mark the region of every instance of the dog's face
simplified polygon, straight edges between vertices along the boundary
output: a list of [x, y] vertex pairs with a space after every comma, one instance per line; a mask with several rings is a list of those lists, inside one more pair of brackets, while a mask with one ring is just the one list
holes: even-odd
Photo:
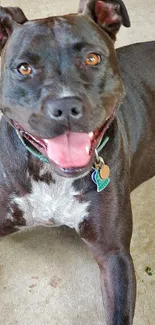
[[8, 119], [21, 133], [24, 137], [53, 163], [57, 172], [67, 176], [77, 176], [84, 173], [90, 169], [93, 161], [94, 151], [100, 139], [100, 135], [104, 127], [113, 116], [116, 109], [122, 100], [124, 92], [117, 61], [113, 45], [113, 41], [103, 29], [87, 16], [79, 14], [48, 18], [34, 21], [28, 21], [24, 18], [24, 23], [14, 23], [11, 27], [7, 12], [7, 23], [3, 23], [1, 30], [1, 38], [5, 44], [2, 53], [2, 66], [0, 102], [2, 111]]

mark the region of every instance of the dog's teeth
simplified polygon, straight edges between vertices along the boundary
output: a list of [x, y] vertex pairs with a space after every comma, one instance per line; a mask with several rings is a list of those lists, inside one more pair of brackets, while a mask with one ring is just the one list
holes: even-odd
[[89, 133], [88, 134], [89, 137], [92, 141], [93, 138], [94, 134], [95, 133], [91, 132]]

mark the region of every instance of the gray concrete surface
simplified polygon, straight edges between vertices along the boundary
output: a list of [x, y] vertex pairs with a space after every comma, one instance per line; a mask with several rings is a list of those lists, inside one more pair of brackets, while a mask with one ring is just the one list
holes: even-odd
[[[102, 307], [101, 299], [98, 267], [92, 257], [85, 245], [81, 242], [75, 232], [71, 230], [63, 228], [59, 229], [46, 229], [41, 228], [33, 230], [4, 239], [0, 244], [0, 325], [92, 325], [104, 325], [104, 315]], [[134, 219], [134, 231], [132, 243], [132, 250], [135, 266], [138, 285], [138, 292], [134, 325], [155, 325], [155, 247], [154, 243], [155, 233], [155, 202], [154, 198], [155, 194], [155, 179], [152, 180], [143, 185], [132, 194], [132, 200]], [[137, 0], [135, 5], [135, 0], [126, 0], [125, 2], [129, 10], [133, 27], [129, 29], [122, 28], [117, 41], [117, 46], [139, 41], [149, 40], [155, 38], [155, 4], [154, 0]], [[20, 6], [29, 18], [40, 17], [71, 12], [75, 12], [78, 2], [77, 0], [43, 0], [0, 0], [1, 5], [9, 5]], [[145, 272], [146, 266], [150, 266], [153, 271], [153, 276], [148, 276]]]

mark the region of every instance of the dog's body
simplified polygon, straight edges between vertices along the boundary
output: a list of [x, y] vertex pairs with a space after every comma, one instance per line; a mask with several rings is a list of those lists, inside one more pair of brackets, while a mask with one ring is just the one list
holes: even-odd
[[[84, 178], [85, 182], [85, 191], [81, 180], [75, 182], [73, 179], [67, 179], [55, 174], [52, 166], [46, 163], [42, 163], [32, 157], [28, 160], [28, 154], [18, 138], [15, 131], [10, 127], [4, 119], [1, 123], [1, 142], [0, 146], [1, 158], [1, 162], [4, 161], [1, 177], [1, 181], [10, 180], [9, 188], [13, 187], [9, 195], [9, 210], [7, 216], [7, 221], [10, 226], [8, 233], [15, 231], [24, 226], [42, 225], [47, 226], [67, 225], [77, 230], [81, 222], [88, 217], [88, 207], [91, 206], [91, 198], [85, 198], [84, 202], [80, 202], [77, 198], [85, 192], [89, 192], [89, 187], [93, 186], [90, 175]], [[120, 159], [122, 154], [126, 157], [127, 163], [130, 168], [130, 182], [129, 186], [132, 192], [139, 184], [154, 176], [155, 172], [154, 162], [155, 148], [154, 150], [155, 114], [153, 96], [155, 89], [154, 81], [155, 49], [155, 42], [127, 46], [116, 51], [121, 68], [121, 73], [127, 94], [114, 122], [113, 126], [119, 127], [119, 140], [114, 132], [111, 137], [111, 128], [109, 132], [110, 139], [102, 153], [103, 157], [110, 167], [113, 179], [120, 172], [126, 174], [127, 170], [124, 165], [124, 159]], [[16, 216], [13, 207], [17, 210], [17, 205], [22, 216], [21, 223]], [[114, 140], [118, 144], [114, 152], [111, 154], [111, 148]], [[118, 158], [116, 160], [116, 151], [119, 147], [123, 139], [123, 150], [117, 152]], [[13, 152], [17, 152], [24, 157], [23, 162], [16, 154], [14, 158]], [[17, 173], [15, 179], [17, 183], [11, 184], [14, 179], [12, 173]], [[149, 60], [146, 62], [145, 58], [147, 57], [150, 52]], [[143, 153], [141, 157], [139, 154], [139, 150]], [[134, 65], [132, 70], [130, 61]], [[107, 200], [103, 200], [104, 206]], [[4, 205], [8, 210], [8, 204]], [[151, 124], [153, 129], [151, 135]], [[106, 191], [102, 194], [106, 196]], [[5, 153], [8, 146], [9, 150]], [[149, 79], [149, 85], [146, 83]], [[17, 193], [18, 185], [19, 187], [18, 194]], [[145, 100], [148, 104], [146, 107]], [[149, 154], [148, 151], [148, 143], [149, 145]], [[150, 81], [152, 76], [152, 84]], [[120, 178], [118, 176], [118, 184]], [[142, 149], [139, 149], [141, 144]]]
[[[110, 3], [107, 8], [107, 1], [104, 9], [108, 10], [108, 18], [111, 24], [104, 26], [106, 33], [101, 31], [91, 20], [82, 16], [73, 15], [52, 19], [31, 23], [25, 23], [26, 18], [16, 19], [17, 23], [22, 23], [26, 26], [23, 35], [18, 26], [4, 49], [2, 64], [2, 83], [1, 107], [4, 114], [1, 124], [0, 135], [1, 139], [0, 146], [1, 157], [0, 162], [0, 234], [4, 236], [19, 230], [26, 226], [41, 224], [47, 226], [53, 226], [66, 225], [76, 229], [92, 251], [99, 265], [101, 272], [101, 282], [106, 312], [107, 325], [132, 325], [135, 302], [135, 278], [132, 260], [130, 254], [130, 243], [132, 232], [132, 215], [130, 199], [130, 192], [143, 182], [155, 175], [155, 169], [154, 165], [155, 153], [154, 139], [155, 135], [155, 42], [133, 45], [116, 50], [121, 70], [121, 76], [112, 43], [108, 34], [114, 39], [116, 32], [119, 28], [119, 16], [114, 14], [113, 10], [118, 9]], [[66, 132], [66, 117], [58, 120], [55, 114], [55, 96], [59, 101], [63, 99], [63, 107], [69, 106], [71, 97], [76, 109], [76, 116], [69, 117], [71, 131], [76, 132], [80, 140], [80, 132], [90, 132], [100, 127], [113, 113], [114, 108], [120, 106], [115, 118], [105, 134], [110, 138], [100, 154], [111, 170], [111, 183], [99, 194], [91, 177], [92, 171], [89, 169], [73, 173], [73, 178], [65, 178], [57, 174], [58, 167], [52, 164], [42, 162], [31, 154], [23, 144], [17, 134], [12, 120], [17, 122], [35, 137], [39, 136], [45, 139], [54, 138]], [[55, 63], [49, 55], [53, 45], [49, 42], [50, 38], [49, 33], [50, 29], [54, 35], [54, 50], [55, 60], [61, 60], [61, 71], [57, 71], [53, 65], [51, 74], [43, 68], [44, 73], [40, 77], [34, 76], [26, 86], [22, 88], [23, 82], [20, 75], [16, 83], [16, 77], [11, 75], [8, 68], [16, 58], [18, 47], [17, 38], [25, 37], [25, 47], [23, 52], [30, 57], [32, 44], [30, 34], [33, 30], [36, 23], [35, 36], [48, 34], [47, 39], [40, 45], [36, 41], [41, 59], [36, 62], [39, 68], [43, 66], [42, 57], [48, 67]], [[94, 45], [95, 51], [104, 52], [105, 60], [99, 72], [92, 72], [79, 64], [79, 53], [92, 36], [91, 41]], [[77, 35], [76, 49], [72, 52], [65, 46], [74, 42]], [[77, 60], [74, 67], [72, 61], [69, 65], [71, 53]], [[86, 8], [90, 10], [89, 3], [94, 6], [96, 1], [88, 1]], [[121, 77], [125, 87], [126, 95], [122, 105], [124, 93]], [[48, 102], [52, 90], [56, 95]], [[53, 77], [57, 88], [50, 83]], [[129, 24], [125, 11], [123, 17]], [[63, 44], [61, 53], [59, 52], [60, 43]], [[111, 29], [110, 25], [114, 22], [115, 26]], [[104, 113], [100, 110], [101, 102]], [[103, 44], [99, 45], [102, 37]], [[24, 35], [28, 35], [28, 42]], [[101, 15], [99, 20], [101, 28]], [[60, 59], [63, 52], [64, 58]], [[58, 124], [59, 128], [54, 127]], [[42, 89], [40, 93], [40, 84]]]

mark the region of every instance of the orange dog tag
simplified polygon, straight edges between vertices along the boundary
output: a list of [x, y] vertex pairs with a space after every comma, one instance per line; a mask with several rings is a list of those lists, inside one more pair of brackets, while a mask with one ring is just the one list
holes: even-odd
[[101, 179], [105, 179], [109, 178], [110, 173], [110, 169], [109, 166], [104, 164], [101, 168], [99, 173], [101, 178]]

